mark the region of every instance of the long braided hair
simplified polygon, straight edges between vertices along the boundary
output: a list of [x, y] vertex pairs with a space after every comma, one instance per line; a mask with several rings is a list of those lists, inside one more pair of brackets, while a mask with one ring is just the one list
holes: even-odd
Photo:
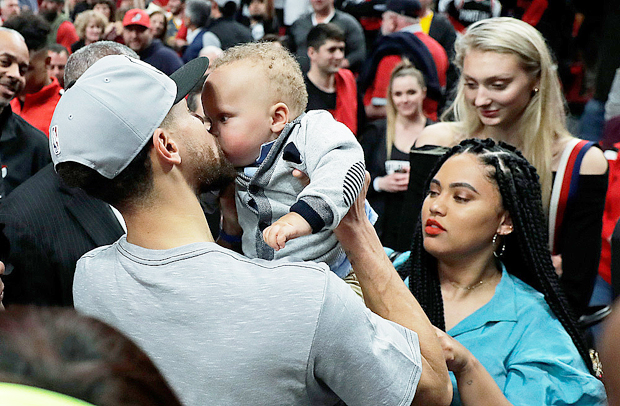
[[[547, 242], [548, 235], [541, 197], [541, 189], [536, 169], [513, 147], [502, 142], [496, 144], [493, 140], [467, 139], [447, 152], [439, 161], [433, 170], [426, 185], [429, 190], [430, 181], [448, 159], [456, 154], [468, 153], [476, 155], [482, 164], [490, 168], [486, 175], [497, 185], [501, 195], [503, 208], [509, 212], [512, 218], [514, 231], [504, 237], [505, 249], [502, 260], [508, 273], [517, 277], [543, 294], [551, 310], [567, 331], [591, 373], [594, 374], [588, 348], [576, 323], [575, 318], [566, 300], [553, 266]], [[410, 289], [426, 313], [433, 325], [445, 331], [444, 310], [436, 259], [426, 252], [423, 245], [422, 225], [419, 220], [414, 235], [410, 259], [404, 264], [403, 273], [409, 276]]]

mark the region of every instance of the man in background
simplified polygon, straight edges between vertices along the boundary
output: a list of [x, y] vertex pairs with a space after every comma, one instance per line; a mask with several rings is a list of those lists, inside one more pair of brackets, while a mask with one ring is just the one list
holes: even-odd
[[48, 69], [48, 73], [50, 77], [55, 77], [58, 81], [61, 87], [64, 88], [64, 76], [65, 68], [69, 55], [67, 50], [62, 45], [58, 44], [53, 44], [48, 46], [48, 55], [50, 58], [50, 64]]
[[[9, 274], [3, 277], [8, 287], [5, 292], [5, 304], [27, 304], [43, 306], [73, 306], [72, 286], [76, 262], [85, 253], [97, 247], [114, 243], [124, 232], [124, 222], [121, 215], [102, 201], [91, 197], [80, 189], [65, 185], [50, 164], [15, 190], [0, 206], [0, 226], [4, 224], [3, 234], [8, 240], [9, 254], [4, 260]], [[137, 54], [126, 46], [111, 41], [100, 41], [80, 49], [69, 57], [66, 69], [66, 83], [75, 82], [90, 65], [106, 55], [127, 55], [138, 59]]]
[[306, 40], [309, 32], [312, 27], [320, 23], [332, 23], [337, 25], [345, 32], [345, 56], [342, 67], [350, 69], [353, 71], [358, 71], [366, 56], [366, 45], [363, 30], [360, 24], [354, 17], [347, 13], [336, 9], [334, 5], [334, 0], [311, 0], [312, 12], [305, 14], [298, 18], [288, 30], [289, 40], [289, 49], [295, 54], [299, 61], [303, 72], [307, 72], [309, 68], [309, 62], [307, 54], [307, 45]]
[[148, 14], [145, 10], [139, 9], [132, 9], [127, 11], [123, 19], [123, 36], [125, 44], [138, 54], [140, 59], [169, 75], [171, 74], [183, 65], [181, 58], [171, 49], [167, 47], [158, 39], [154, 39], [150, 27], [150, 19]]
[[64, 7], [64, 0], [42, 0], [39, 9], [39, 14], [50, 23], [51, 29], [47, 39], [48, 44], [52, 44], [57, 43], [63, 45], [70, 53], [71, 45], [79, 40], [75, 27], [68, 17], [63, 13]]
[[346, 125], [357, 136], [358, 124], [358, 112], [357, 87], [353, 73], [349, 70], [341, 67], [344, 60], [345, 40], [344, 31], [334, 24], [328, 23], [317, 25], [311, 29], [307, 37], [308, 49], [307, 53], [310, 61], [310, 68], [305, 78], [308, 95], [308, 104], [306, 110], [324, 109], [329, 111], [336, 120]]
[[0, 65], [0, 119], [0, 168], [0, 202], [15, 188], [32, 176], [40, 169], [50, 162], [49, 150], [47, 140], [44, 134], [13, 112], [10, 105], [11, 100], [24, 89], [29, 63], [29, 53], [24, 39], [17, 31], [0, 26], [0, 55], [6, 63]]
[[29, 67], [26, 77], [26, 83], [24, 88], [18, 96], [12, 100], [11, 105], [14, 112], [47, 135], [51, 119], [55, 108], [62, 94], [62, 88], [56, 78], [49, 75], [50, 59], [47, 49], [47, 37], [50, 29], [49, 25], [42, 17], [37, 15], [22, 14], [14, 17], [5, 24], [6, 27], [14, 29], [22, 34], [28, 47], [30, 59]]
[[6, 21], [12, 16], [20, 14], [21, 10], [19, 5], [18, 0], [0, 0], [0, 13], [1, 13], [0, 17], [2, 22]]

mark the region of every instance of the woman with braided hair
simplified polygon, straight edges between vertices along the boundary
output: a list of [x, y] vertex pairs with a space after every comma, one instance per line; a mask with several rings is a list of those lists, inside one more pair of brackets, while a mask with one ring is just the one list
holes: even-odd
[[469, 26], [465, 34], [457, 41], [455, 62], [462, 72], [455, 101], [442, 119], [454, 120], [429, 126], [424, 129], [411, 152], [410, 181], [405, 203], [414, 209], [415, 217], [401, 223], [402, 234], [409, 237], [404, 248], [401, 243], [396, 249], [402, 251], [411, 244], [411, 233], [423, 196], [423, 186], [428, 174], [442, 147], [451, 147], [468, 138], [490, 138], [515, 146], [538, 171], [542, 192], [543, 208], [548, 217], [550, 239], [547, 244], [555, 255], [554, 261], [569, 303], [577, 314], [585, 313], [593, 288], [597, 272], [601, 247], [601, 231], [607, 181], [607, 162], [601, 150], [571, 136], [566, 127], [565, 105], [555, 64], [542, 35], [527, 23], [511, 18], [493, 18], [480, 21]]
[[487, 405], [519, 404], [528, 405], [559, 404], [605, 405], [605, 393], [602, 383], [595, 377], [589, 353], [560, 287], [546, 242], [547, 233], [537, 172], [515, 148], [503, 143], [496, 144], [493, 140], [467, 139], [441, 157], [427, 184], [428, 192], [422, 206], [421, 221], [416, 230], [411, 255], [404, 268], [409, 277], [409, 287], [436, 328], [452, 378], [455, 394], [452, 405]]

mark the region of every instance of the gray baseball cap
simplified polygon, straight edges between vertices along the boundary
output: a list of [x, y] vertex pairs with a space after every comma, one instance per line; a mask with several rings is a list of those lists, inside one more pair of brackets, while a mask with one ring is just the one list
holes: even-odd
[[169, 77], [149, 64], [124, 55], [108, 55], [95, 63], [64, 93], [56, 107], [49, 129], [50, 150], [54, 166], [61, 162], [77, 162], [93, 169], [108, 179], [116, 177], [136, 156], [147, 143], [173, 106], [184, 98], [204, 77], [208, 64], [208, 58], [197, 58], [187, 63]]

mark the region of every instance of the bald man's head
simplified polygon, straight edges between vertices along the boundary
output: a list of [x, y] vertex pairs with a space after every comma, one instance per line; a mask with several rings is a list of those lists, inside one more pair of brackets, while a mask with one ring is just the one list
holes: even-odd
[[11, 29], [4, 28], [0, 28], [0, 110], [7, 106], [10, 102], [25, 86], [25, 76], [29, 66], [29, 52], [23, 37], [17, 32]]

